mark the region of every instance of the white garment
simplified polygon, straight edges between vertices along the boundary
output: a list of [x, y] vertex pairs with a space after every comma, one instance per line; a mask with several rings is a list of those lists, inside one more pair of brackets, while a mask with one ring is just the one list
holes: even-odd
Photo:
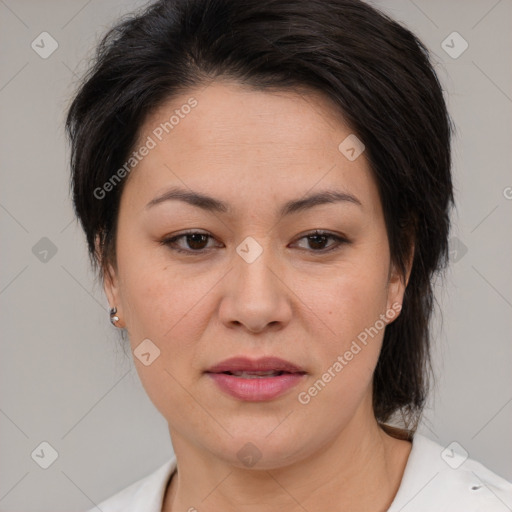
[[[414, 434], [412, 447], [398, 492], [387, 512], [510, 512], [512, 508], [512, 484], [494, 473], [481, 464], [469, 458], [459, 465], [462, 461], [456, 451], [447, 450], [437, 443], [419, 434]], [[170, 460], [154, 472], [132, 484], [86, 512], [161, 512], [164, 494], [170, 477], [176, 469], [176, 459], [174, 455]], [[458, 466], [455, 470], [452, 466]]]

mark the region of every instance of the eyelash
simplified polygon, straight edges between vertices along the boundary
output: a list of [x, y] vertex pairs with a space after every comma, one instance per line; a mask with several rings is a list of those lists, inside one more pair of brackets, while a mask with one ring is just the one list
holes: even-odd
[[[172, 250], [179, 253], [184, 253], [188, 255], [201, 255], [207, 253], [211, 248], [207, 249], [193, 250], [182, 249], [178, 247], [173, 247], [177, 240], [193, 235], [202, 235], [212, 239], [214, 237], [209, 234], [196, 231], [188, 231], [172, 237], [164, 239], [160, 243], [163, 245], [167, 246]], [[348, 239], [330, 232], [320, 230], [316, 230], [299, 238], [298, 240], [303, 240], [301, 239], [317, 236], [321, 236], [333, 239], [337, 242], [332, 246], [326, 249], [318, 250], [312, 250], [313, 253], [320, 254], [325, 254], [340, 248], [342, 245], [351, 243]]]

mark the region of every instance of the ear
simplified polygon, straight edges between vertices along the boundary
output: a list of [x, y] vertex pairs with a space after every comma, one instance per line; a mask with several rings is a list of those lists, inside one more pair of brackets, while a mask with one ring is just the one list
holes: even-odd
[[[117, 311], [116, 316], [118, 316], [120, 320], [116, 323], [116, 327], [124, 328], [123, 318], [124, 318], [119, 287], [119, 280], [116, 269], [109, 263], [103, 270], [103, 288], [109, 304], [109, 308], [117, 307]], [[102, 267], [101, 253], [99, 249], [99, 237], [97, 236], [95, 240], [95, 249], [100, 267]]]
[[[393, 262], [392, 264], [391, 262], [388, 283], [387, 310], [385, 311], [390, 312], [389, 319], [395, 319], [401, 312], [405, 290], [408, 284], [412, 268], [414, 256], [414, 246], [412, 246], [410, 252], [408, 260], [406, 264], [405, 278]], [[391, 320], [387, 323], [390, 323], [394, 320]]]

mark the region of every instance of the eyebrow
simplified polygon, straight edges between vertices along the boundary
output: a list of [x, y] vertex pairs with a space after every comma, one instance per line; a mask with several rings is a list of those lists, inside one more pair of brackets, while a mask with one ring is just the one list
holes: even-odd
[[[144, 209], [148, 209], [154, 206], [170, 200], [178, 200], [200, 208], [209, 212], [228, 213], [232, 210], [228, 204], [210, 196], [177, 187], [173, 187], [150, 201]], [[316, 193], [308, 195], [302, 198], [288, 201], [281, 208], [278, 215], [282, 217], [303, 211], [318, 205], [340, 202], [346, 202], [362, 206], [361, 200], [349, 193], [335, 190], [323, 190]]]

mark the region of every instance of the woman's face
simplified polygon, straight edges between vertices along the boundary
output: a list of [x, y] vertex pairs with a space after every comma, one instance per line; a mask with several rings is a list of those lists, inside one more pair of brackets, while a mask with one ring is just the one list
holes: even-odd
[[[117, 267], [104, 282], [110, 304], [118, 307], [119, 326], [127, 328], [137, 370], [151, 400], [167, 420], [175, 449], [184, 445], [241, 467], [248, 465], [246, 455], [258, 459], [258, 467], [268, 469], [301, 460], [337, 440], [343, 433], [360, 432], [374, 423], [371, 395], [372, 376], [380, 351], [385, 325], [397, 317], [405, 286], [391, 267], [387, 236], [377, 188], [364, 155], [350, 131], [328, 101], [317, 94], [259, 92], [231, 82], [218, 81], [205, 88], [192, 90], [161, 107], [145, 123], [134, 151], [139, 153], [121, 197], [117, 236]], [[207, 373], [210, 368], [232, 357], [245, 357], [254, 361], [264, 357], [277, 357], [294, 365], [303, 372], [259, 377]], [[179, 188], [186, 194], [200, 194], [213, 199], [194, 203], [176, 199], [158, 200], [169, 190]], [[330, 202], [321, 197], [317, 201], [303, 202], [318, 193], [332, 193]], [[189, 230], [198, 234], [163, 243]], [[315, 236], [315, 229], [328, 234]]]

